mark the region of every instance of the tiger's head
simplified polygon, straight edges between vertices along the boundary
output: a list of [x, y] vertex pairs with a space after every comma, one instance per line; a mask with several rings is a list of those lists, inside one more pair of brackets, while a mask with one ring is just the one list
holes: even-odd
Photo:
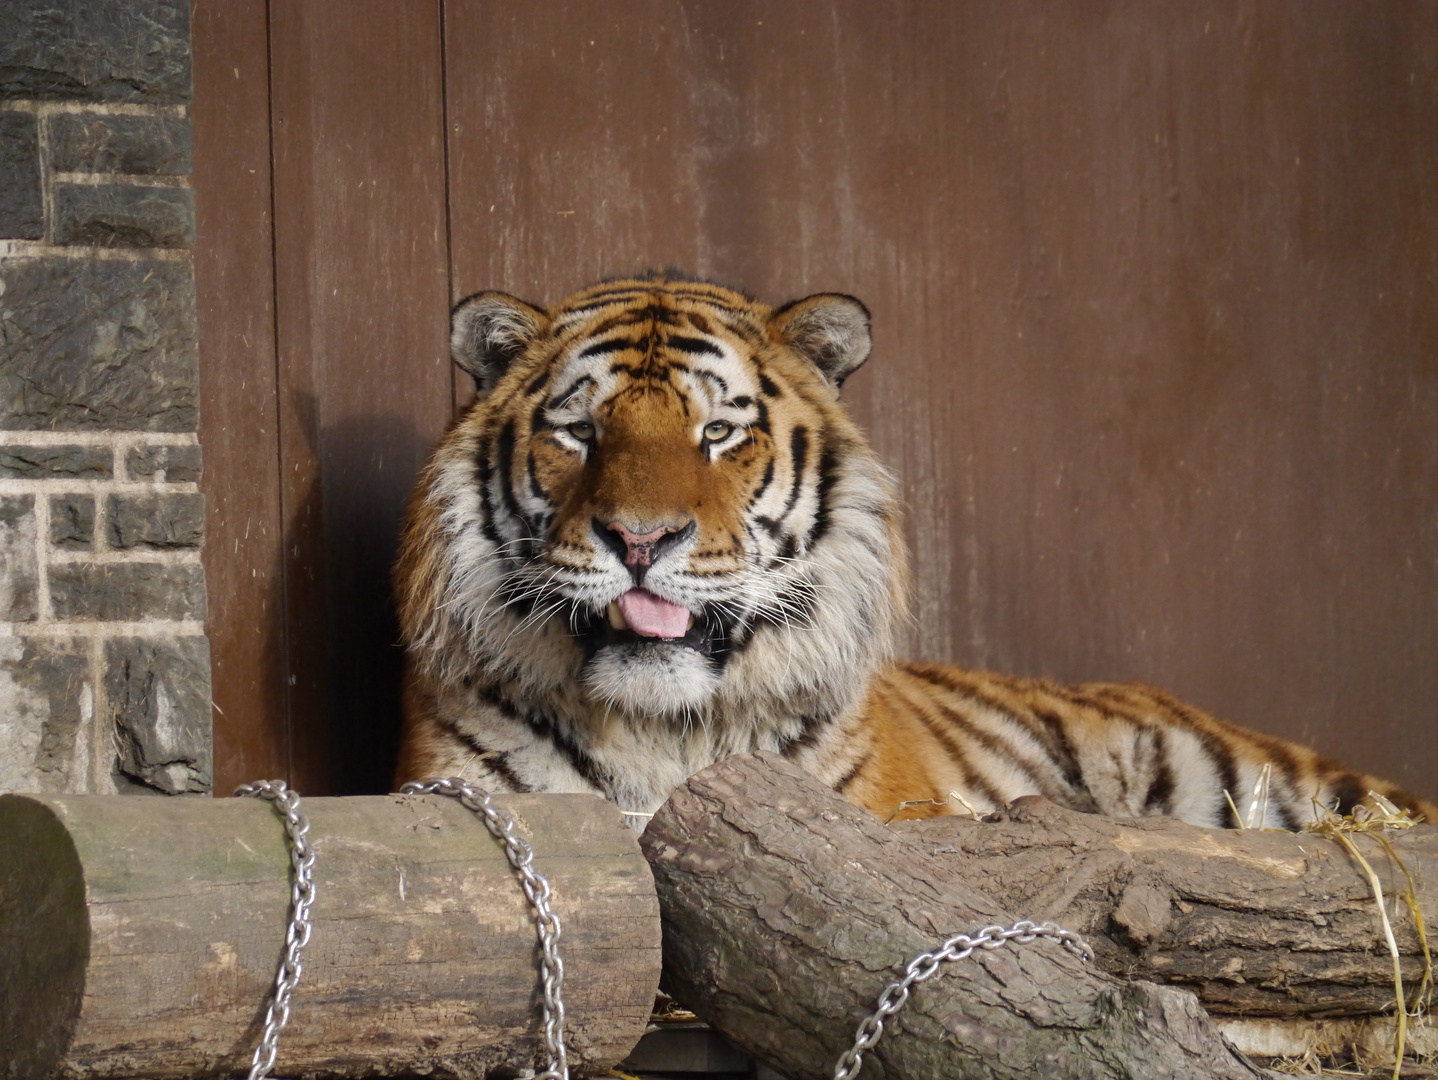
[[834, 718], [856, 703], [872, 670], [889, 654], [905, 573], [893, 483], [838, 399], [839, 386], [870, 353], [869, 312], [853, 297], [823, 293], [773, 309], [716, 284], [657, 278], [597, 284], [546, 310], [493, 291], [460, 302], [453, 315], [452, 357], [475, 380], [479, 400], [448, 434], [427, 467], [409, 511], [397, 574], [401, 619], [412, 662], [439, 684], [476, 683], [519, 707], [543, 710], [571, 724], [611, 724], [615, 717], [650, 727], [801, 725]]

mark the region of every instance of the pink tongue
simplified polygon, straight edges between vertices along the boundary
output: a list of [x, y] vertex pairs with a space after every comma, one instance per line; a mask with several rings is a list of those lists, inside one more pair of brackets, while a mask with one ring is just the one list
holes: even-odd
[[678, 638], [686, 634], [690, 612], [686, 608], [671, 603], [641, 588], [634, 588], [617, 598], [617, 604], [630, 628], [640, 635], [664, 638]]

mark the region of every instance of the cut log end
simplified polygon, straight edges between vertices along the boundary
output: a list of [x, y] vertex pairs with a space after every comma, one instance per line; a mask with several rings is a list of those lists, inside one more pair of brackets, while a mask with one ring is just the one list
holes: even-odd
[[80, 1015], [88, 956], [89, 926], [81, 861], [67, 830], [49, 807], [21, 797], [0, 794], [0, 926], [6, 929], [0, 936], [0, 1061], [7, 1063], [6, 1080], [41, 1080], [52, 1075], [73, 1035]]

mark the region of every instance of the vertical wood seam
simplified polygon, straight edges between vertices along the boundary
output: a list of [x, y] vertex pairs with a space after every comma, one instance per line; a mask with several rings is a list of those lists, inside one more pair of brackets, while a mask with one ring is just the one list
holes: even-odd
[[[290, 604], [289, 562], [285, 554], [287, 544], [283, 441], [285, 417], [283, 408], [275, 408], [275, 474], [277, 509], [279, 601], [275, 612], [280, 636], [282, 720], [283, 739], [282, 756], [287, 782], [295, 776], [294, 748], [293, 666], [290, 644], [289, 608]], [[277, 395], [282, 384], [282, 367], [278, 295], [280, 270], [278, 257], [275, 146], [273, 32], [271, 0], [265, 0], [266, 104], [268, 143], [270, 214], [269, 231], [271, 262], [270, 298], [271, 302], [270, 328], [274, 347], [274, 384]]]
[[[452, 307], [456, 300], [454, 289], [454, 268], [452, 234], [452, 211], [450, 169], [450, 132], [446, 21], [448, 12], [445, 0], [438, 0], [438, 13], [442, 138], [443, 183], [445, 227], [446, 289], [446, 312]], [[451, 362], [448, 366], [449, 386], [449, 409], [451, 420], [458, 414], [455, 367]]]

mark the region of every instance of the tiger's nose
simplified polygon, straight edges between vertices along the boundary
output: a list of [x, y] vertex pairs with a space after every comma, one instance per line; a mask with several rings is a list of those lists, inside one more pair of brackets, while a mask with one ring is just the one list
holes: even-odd
[[601, 525], [596, 519], [596, 532], [634, 573], [637, 579], [667, 551], [693, 534], [696, 525], [693, 519], [683, 526], [665, 525], [644, 533], [636, 533], [618, 520]]

